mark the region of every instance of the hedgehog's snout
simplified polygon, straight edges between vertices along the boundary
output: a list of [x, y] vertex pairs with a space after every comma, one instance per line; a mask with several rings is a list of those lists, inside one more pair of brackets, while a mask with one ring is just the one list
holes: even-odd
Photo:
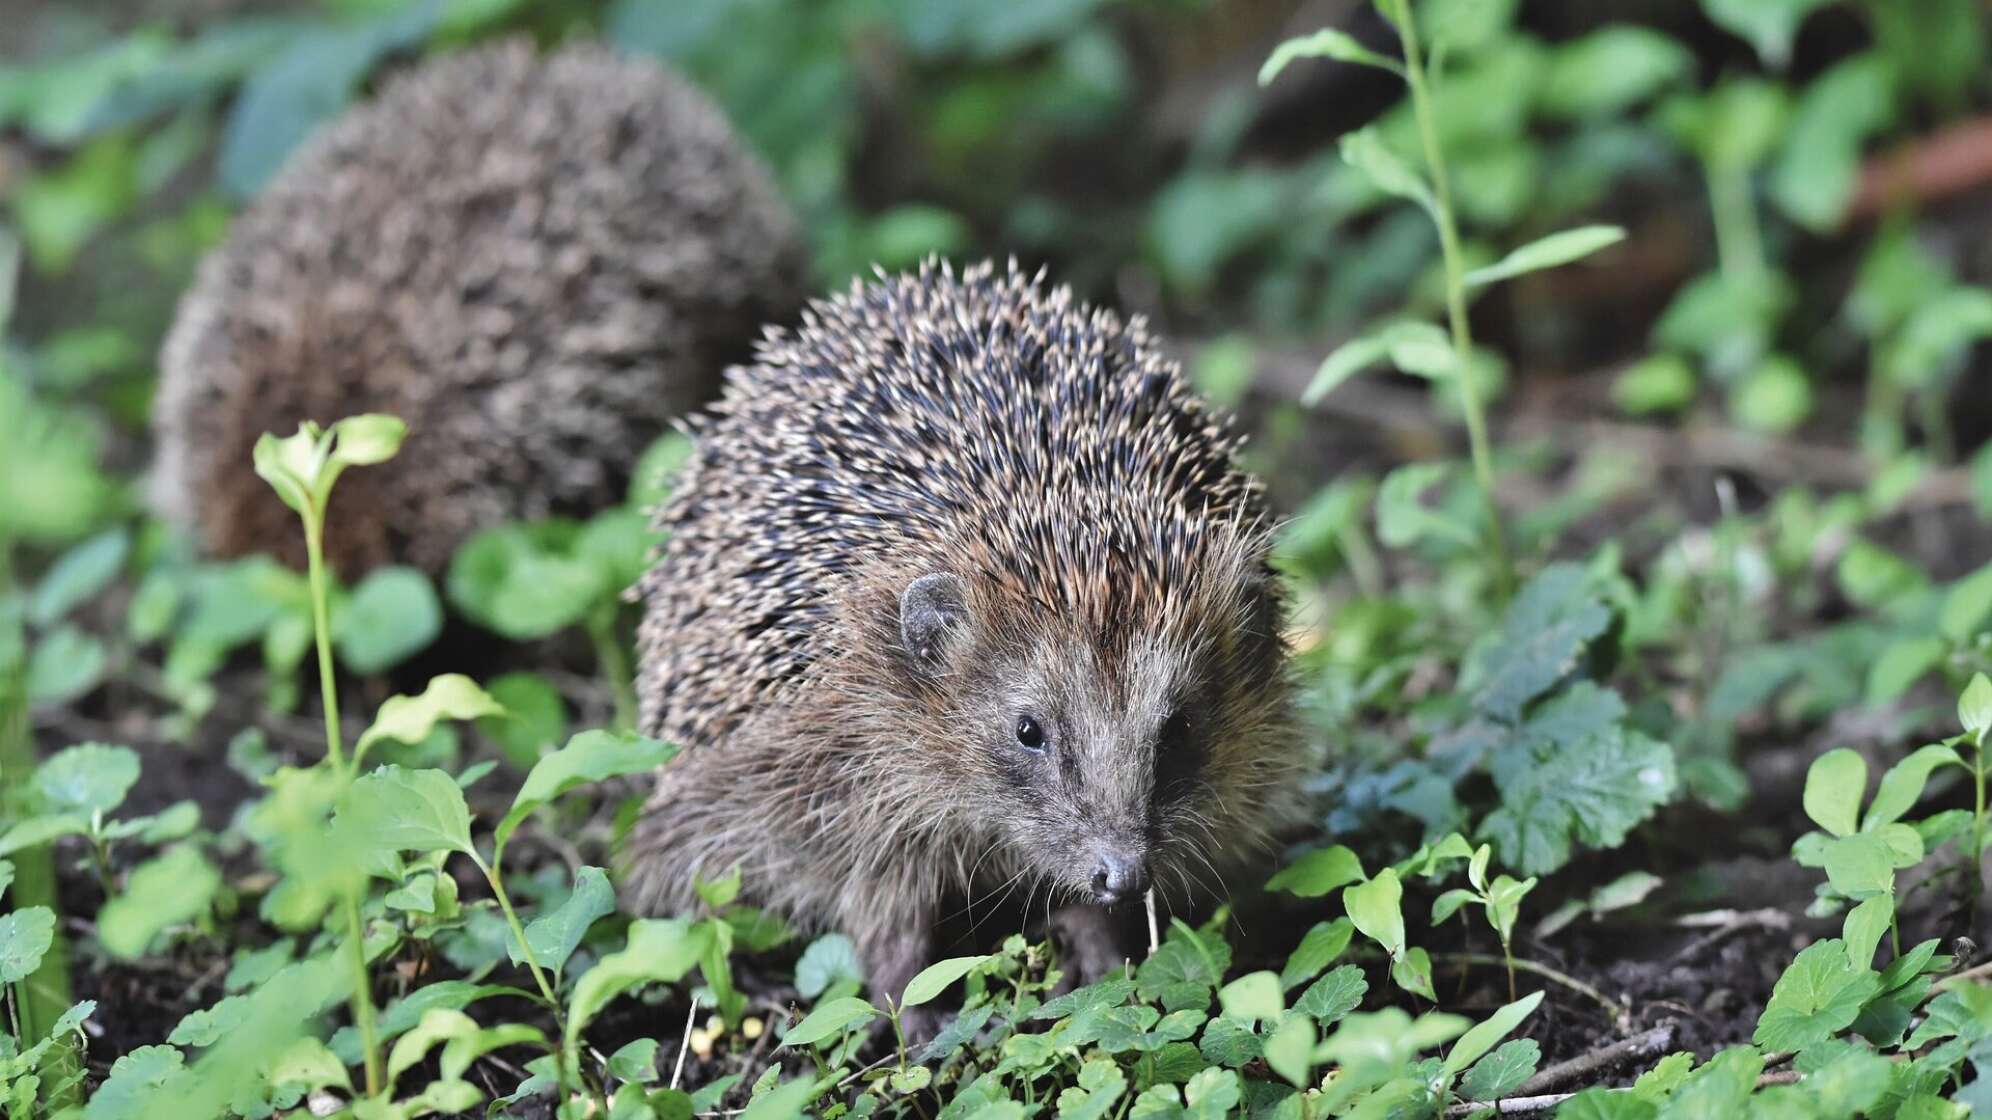
[[1108, 846], [1101, 849], [1096, 855], [1097, 862], [1090, 878], [1094, 901], [1102, 905], [1109, 905], [1144, 894], [1149, 888], [1151, 877], [1146, 853], [1116, 846]]

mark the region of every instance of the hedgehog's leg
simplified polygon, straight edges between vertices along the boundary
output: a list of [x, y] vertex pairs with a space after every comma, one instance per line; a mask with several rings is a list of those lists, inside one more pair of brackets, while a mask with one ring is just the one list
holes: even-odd
[[[935, 916], [925, 907], [912, 907], [903, 912], [876, 916], [862, 928], [850, 929], [864, 965], [867, 981], [878, 1006], [896, 1005], [910, 980], [933, 961]], [[908, 1045], [922, 1045], [937, 1034], [952, 1015], [927, 1003], [900, 1011], [900, 1024]]]
[[1128, 959], [1120, 927], [1106, 908], [1097, 905], [1075, 904], [1058, 909], [1052, 916], [1052, 929], [1069, 964], [1059, 987], [1068, 989], [1079, 984], [1091, 984], [1121, 969]]

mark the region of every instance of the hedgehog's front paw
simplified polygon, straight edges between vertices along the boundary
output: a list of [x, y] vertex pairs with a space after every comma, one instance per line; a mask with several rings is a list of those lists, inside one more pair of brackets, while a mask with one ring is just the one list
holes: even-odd
[[1065, 974], [1060, 986], [1068, 989], [1076, 983], [1091, 984], [1120, 971], [1128, 960], [1119, 932], [1106, 908], [1093, 905], [1073, 905], [1053, 913], [1052, 928], [1061, 948]]

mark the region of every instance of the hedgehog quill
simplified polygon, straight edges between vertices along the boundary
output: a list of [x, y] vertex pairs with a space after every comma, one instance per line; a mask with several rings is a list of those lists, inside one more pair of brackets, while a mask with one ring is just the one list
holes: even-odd
[[1120, 964], [1127, 952], [1109, 908], [1139, 903], [1150, 886], [1177, 905], [1220, 889], [1220, 877], [1260, 855], [1296, 807], [1301, 754], [1291, 715], [1279, 585], [1267, 562], [1270, 522], [1260, 484], [1238, 467], [1233, 427], [1196, 396], [1138, 319], [1124, 320], [1016, 268], [929, 266], [810, 305], [797, 329], [769, 333], [754, 363], [731, 370], [721, 400], [693, 425], [697, 450], [658, 520], [668, 540], [644, 581], [639, 674], [643, 729], [687, 748], [665, 768], [624, 853], [630, 893], [642, 909], [669, 912], [693, 905], [693, 882], [742, 870], [744, 897], [809, 929], [842, 929], [857, 943], [874, 994], [891, 1000], [937, 954], [936, 926], [961, 908], [1012, 896], [1042, 907], [1058, 935], [1068, 978], [1091, 981]]

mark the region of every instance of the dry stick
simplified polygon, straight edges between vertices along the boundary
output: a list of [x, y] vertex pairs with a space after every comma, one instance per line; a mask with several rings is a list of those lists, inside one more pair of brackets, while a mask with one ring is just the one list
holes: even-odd
[[698, 1006], [698, 997], [695, 993], [691, 998], [686, 1029], [677, 1056], [669, 1088], [676, 1090], [679, 1085], [691, 1034], [694, 1028]]
[[1539, 1095], [1591, 1077], [1600, 1072], [1625, 1062], [1661, 1053], [1672, 1045], [1678, 1022], [1670, 1020], [1645, 1032], [1545, 1068], [1519, 1085], [1514, 1092], [1524, 1096]]
[[1153, 955], [1159, 948], [1159, 931], [1154, 890], [1152, 886], [1145, 894], [1145, 900], [1149, 942], [1149, 955]]
[[[1461, 1102], [1448, 1106], [1442, 1115], [1448, 1118], [1463, 1117], [1488, 1112], [1497, 1115], [1524, 1115], [1546, 1113], [1575, 1097], [1585, 1090], [1524, 1097], [1508, 1097], [1495, 1102]], [[1779, 1071], [1762, 1074], [1755, 1083], [1756, 1088], [1782, 1084], [1794, 1084], [1803, 1078], [1797, 1071]], [[1602, 1087], [1607, 1093], [1616, 1094], [1630, 1092], [1629, 1088], [1613, 1087]]]
[[[1517, 958], [1512, 961], [1513, 968], [1532, 973], [1557, 983], [1588, 997], [1602, 1006], [1611, 1014], [1614, 1023], [1621, 1026], [1630, 1020], [1630, 1011], [1595, 987], [1551, 967], [1529, 960]], [[1470, 953], [1441, 953], [1430, 955], [1433, 962], [1506, 967], [1509, 963], [1508, 959], [1500, 956]]]
[[1941, 979], [1931, 986], [1933, 991], [1940, 991], [1952, 985], [1965, 981], [1974, 980], [1992, 973], [1992, 961], [1987, 961], [1961, 972], [1955, 973]]

